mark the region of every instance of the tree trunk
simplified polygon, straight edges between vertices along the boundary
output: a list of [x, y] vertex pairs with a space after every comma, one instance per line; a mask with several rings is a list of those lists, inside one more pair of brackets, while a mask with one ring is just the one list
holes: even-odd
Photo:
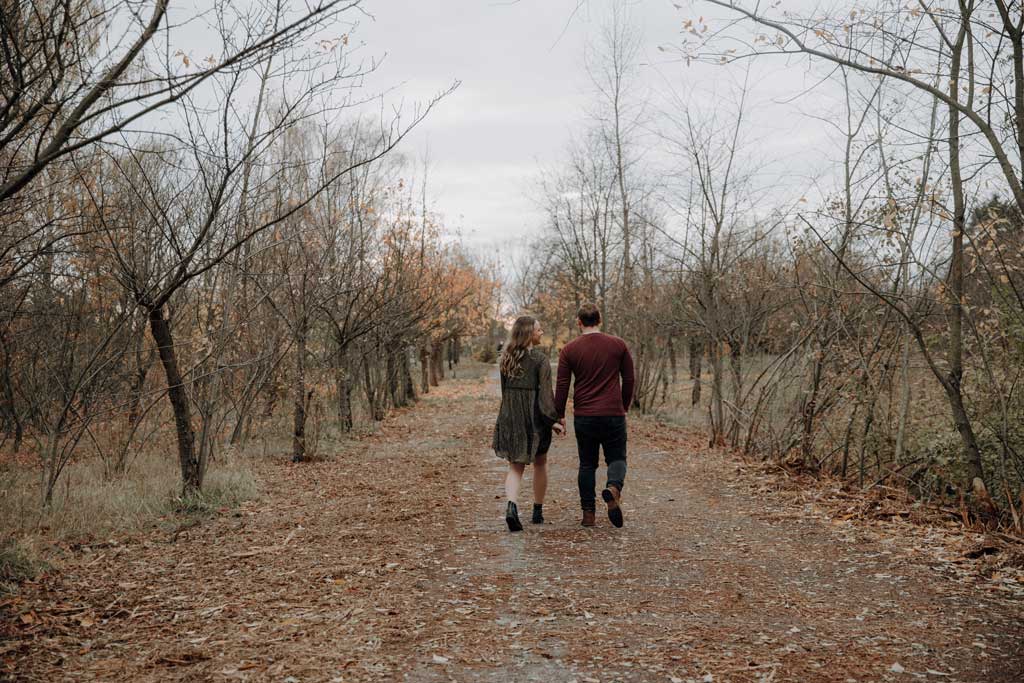
[[364, 389], [371, 418], [374, 419], [375, 407], [376, 402], [375, 391], [373, 383], [372, 372], [368, 358], [364, 356], [363, 361], [363, 379]]
[[401, 391], [398, 361], [394, 348], [389, 348], [386, 352], [386, 373], [388, 392], [393, 407], [403, 407], [405, 403], [402, 396]]
[[[129, 390], [129, 408], [127, 417], [128, 435], [123, 446], [119, 450], [114, 466], [114, 474], [121, 476], [127, 474], [130, 442], [141, 418], [141, 414], [144, 388], [149, 369], [149, 361], [143, 362], [140, 349], [141, 343], [136, 350], [136, 367]], [[144, 338], [144, 329], [140, 333], [140, 338]]]
[[702, 364], [704, 352], [703, 345], [700, 339], [694, 335], [689, 338], [689, 366], [690, 378], [693, 382], [691, 394], [691, 406], [695, 406], [700, 405], [702, 389], [701, 379], [702, 371]]
[[[962, 397], [963, 359], [964, 270], [964, 237], [966, 209], [960, 160], [960, 112], [950, 104], [948, 108], [949, 122], [949, 133], [948, 137], [951, 187], [954, 201], [954, 207], [951, 260], [947, 286], [949, 293], [949, 330], [950, 334], [949, 371], [943, 386], [946, 391], [957, 430], [961, 437], [968, 476], [968, 488], [978, 489], [977, 480], [981, 482], [981, 489], [984, 490], [984, 473], [980, 450]], [[965, 24], [961, 30], [951, 56], [949, 94], [952, 99], [959, 98], [959, 77], [964, 37], [968, 29]]]
[[850, 450], [855, 423], [861, 406], [862, 393], [855, 403], [848, 419], [846, 428], [844, 432], [844, 437], [842, 449], [842, 456], [840, 468], [840, 473], [841, 479], [845, 480], [848, 472]]
[[722, 341], [712, 340], [710, 347], [710, 357], [712, 368], [712, 393], [710, 410], [711, 424], [709, 443], [710, 448], [724, 445], [724, 421], [723, 388], [724, 374], [722, 354]]
[[[900, 394], [898, 418], [894, 457], [896, 465], [900, 465], [904, 459], [906, 432], [909, 416], [912, 391], [910, 381], [910, 370], [909, 366], [910, 358], [910, 333], [904, 328], [902, 332], [903, 336], [900, 365]], [[907, 292], [907, 287], [904, 283], [903, 291]]]
[[353, 389], [350, 369], [348, 365], [348, 354], [344, 349], [338, 349], [335, 372], [336, 386], [338, 397], [338, 418], [341, 431], [347, 433], [353, 429], [353, 421], [351, 395]]
[[[859, 485], [863, 488], [865, 482], [866, 458], [868, 441], [875, 417], [875, 410], [878, 398], [880, 392], [873, 392], [866, 408], [865, 417], [859, 447]], [[868, 388], [869, 382], [865, 379], [865, 387]], [[876, 451], [876, 462], [878, 461]], [[888, 370], [883, 370], [884, 374]]]
[[401, 372], [403, 381], [404, 391], [407, 403], [415, 401], [419, 398], [416, 396], [415, 382], [412, 375], [411, 364], [409, 356], [409, 352], [407, 348], [403, 347], [401, 353]]
[[236, 445], [241, 442], [246, 422], [250, 415], [249, 410], [252, 404], [243, 396], [243, 400], [239, 403], [239, 407], [233, 428], [228, 441], [229, 445]]
[[129, 409], [127, 417], [128, 427], [134, 427], [139, 419], [141, 411], [142, 395], [146, 377], [148, 373], [148, 367], [142, 366], [138, 366], [134, 374], [132, 382], [129, 389]]
[[381, 421], [385, 418], [386, 414], [384, 403], [384, 388], [376, 386], [374, 374], [380, 374], [371, 367], [371, 363], [368, 358], [364, 360], [364, 380], [368, 404], [370, 409], [371, 417], [374, 421]]
[[443, 350], [441, 342], [434, 342], [431, 347], [431, 386], [439, 386], [440, 381], [444, 378], [444, 371]]
[[810, 467], [813, 463], [813, 443], [814, 425], [817, 409], [817, 401], [820, 388], [823, 365], [821, 358], [824, 352], [819, 349], [815, 355], [814, 368], [813, 366], [809, 396], [803, 407], [803, 423], [800, 443], [802, 461], [804, 465]]
[[743, 389], [741, 345], [730, 343], [729, 353], [730, 371], [734, 407], [731, 411], [731, 417], [727, 432], [729, 441], [733, 448], [738, 447], [742, 415], [741, 416]]
[[129, 428], [133, 429], [140, 418], [145, 382], [153, 360], [152, 351], [144, 355], [145, 337], [145, 330], [143, 326], [136, 335], [134, 352], [135, 360], [135, 367], [132, 381], [129, 391], [129, 408], [127, 421]]
[[669, 336], [667, 340], [669, 362], [670, 366], [670, 375], [671, 383], [675, 384], [677, 380], [677, 356], [673, 337]]
[[252, 378], [253, 385], [245, 389], [238, 404], [236, 421], [229, 440], [229, 444], [236, 445], [247, 438], [248, 433], [253, 417], [252, 413], [257, 400], [265, 388], [272, 385], [272, 377], [277, 363], [273, 363], [263, 372]]
[[11, 353], [5, 339], [0, 335], [0, 344], [2, 348], [4, 357], [3, 376], [3, 387], [5, 426], [9, 433], [13, 425], [14, 436], [13, 452], [18, 453], [21, 449], [24, 430], [22, 421], [18, 413], [11, 374]]
[[205, 458], [196, 453], [194, 435], [191, 420], [191, 407], [179, 368], [173, 339], [169, 322], [163, 315], [163, 306], [149, 310], [150, 329], [165, 373], [169, 399], [172, 409], [175, 423], [180, 467], [182, 479], [182, 496], [194, 495], [201, 490], [206, 468]]
[[419, 357], [420, 361], [421, 379], [421, 390], [424, 395], [428, 394], [430, 390], [431, 380], [432, 375], [430, 367], [430, 353], [428, 347], [424, 346], [420, 350]]
[[45, 478], [44, 499], [43, 503], [45, 508], [50, 508], [53, 501], [53, 496], [60, 473], [57, 450], [59, 443], [59, 433], [55, 431], [48, 435], [44, 449], [43, 455], [43, 459], [45, 463]]
[[294, 413], [293, 426], [293, 449], [292, 462], [303, 462], [306, 451], [305, 431], [306, 415], [306, 396], [305, 373], [306, 339], [305, 323], [299, 322], [295, 339], [296, 350], [295, 363], [295, 376], [293, 380], [293, 409]]
[[271, 418], [274, 414], [277, 402], [280, 398], [277, 385], [273, 382], [271, 382], [268, 389], [265, 400], [263, 414], [265, 418]]

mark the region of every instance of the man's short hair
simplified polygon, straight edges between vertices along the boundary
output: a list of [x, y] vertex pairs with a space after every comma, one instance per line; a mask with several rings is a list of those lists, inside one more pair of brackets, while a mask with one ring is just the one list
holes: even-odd
[[598, 307], [591, 303], [585, 303], [578, 308], [577, 318], [584, 327], [597, 327], [601, 322], [601, 313]]

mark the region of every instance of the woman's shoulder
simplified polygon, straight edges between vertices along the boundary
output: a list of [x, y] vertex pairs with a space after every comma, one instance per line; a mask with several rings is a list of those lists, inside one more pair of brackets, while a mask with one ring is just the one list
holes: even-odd
[[549, 359], [546, 353], [536, 347], [532, 347], [529, 353], [529, 357], [532, 361], [536, 363], [540, 363], [549, 362]]

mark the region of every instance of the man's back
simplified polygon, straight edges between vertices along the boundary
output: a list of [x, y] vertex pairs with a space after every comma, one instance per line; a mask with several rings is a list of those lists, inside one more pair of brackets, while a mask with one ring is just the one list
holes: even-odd
[[559, 416], [564, 416], [571, 379], [575, 377], [574, 400], [574, 414], [578, 416], [624, 416], [632, 400], [634, 385], [633, 363], [628, 347], [621, 338], [598, 332], [581, 335], [564, 347], [559, 355], [555, 403]]

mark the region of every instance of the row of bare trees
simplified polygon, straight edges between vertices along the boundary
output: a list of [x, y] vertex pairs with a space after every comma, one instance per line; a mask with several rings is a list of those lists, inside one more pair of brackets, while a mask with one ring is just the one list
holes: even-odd
[[287, 406], [292, 415], [293, 459], [301, 460], [316, 452], [316, 432], [325, 419], [344, 432], [353, 428], [357, 390], [362, 392], [370, 420], [414, 399], [413, 360], [422, 357], [426, 390], [441, 377], [443, 346], [483, 325], [495, 288], [484, 269], [446, 239], [411, 179], [415, 170], [393, 150], [445, 93], [406, 114], [368, 116], [364, 104], [374, 104], [361, 85], [377, 64], [349, 44], [362, 12], [359, 0], [319, 2], [296, 9], [288, 3], [220, 4], [212, 11], [183, 17], [165, 2], [50, 0], [0, 3], [0, 311], [0, 418], [5, 448], [38, 453], [43, 468], [42, 499], [49, 504], [61, 475], [73, 458], [89, 452], [105, 459], [112, 477], [130, 467], [135, 455], [158, 442], [171, 424], [185, 495], [197, 493], [217, 448], [246, 440], [254, 423]]
[[[606, 97], [615, 88], [597, 87], [598, 112], [589, 131], [571, 145], [566, 164], [545, 179], [546, 230], [519, 274], [520, 302], [564, 327], [579, 299], [595, 299], [607, 309], [610, 330], [625, 337], [637, 352], [641, 374], [638, 409], [667, 411], [670, 404], [690, 403], [705, 416], [709, 443], [837, 474], [865, 485], [897, 483], [931, 496], [959, 492], [987, 522], [1002, 516], [1019, 530], [1024, 478], [1024, 405], [1019, 386], [1024, 339], [1023, 273], [1024, 75], [1021, 71], [1024, 10], [1019, 2], [896, 3], [883, 0], [807, 17], [750, 3], [708, 0], [713, 16], [685, 20], [681, 55], [686, 63], [713, 62], [735, 85], [732, 97], [704, 107], [696, 98], [670, 96], [651, 114], [653, 97]], [[820, 69], [820, 90], [840, 104], [828, 117], [835, 144], [832, 169], [801, 192], [786, 191], [794, 183], [765, 181], [774, 169], [760, 160], [749, 122], [752, 59], [785, 59], [800, 69]], [[600, 50], [605, 68], [636, 84], [636, 39], [616, 13]], [[676, 365], [685, 351], [692, 385], [685, 390]]]

